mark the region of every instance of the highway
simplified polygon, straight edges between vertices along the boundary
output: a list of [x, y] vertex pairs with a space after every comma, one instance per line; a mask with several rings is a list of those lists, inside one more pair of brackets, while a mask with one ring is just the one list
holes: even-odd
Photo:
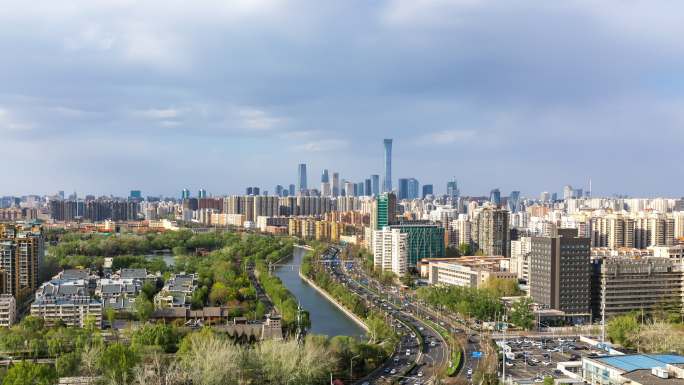
[[400, 309], [402, 314], [411, 318], [433, 336], [437, 336], [444, 345], [444, 349], [438, 349], [434, 356], [428, 355], [428, 362], [437, 362], [441, 365], [448, 365], [449, 356], [448, 347], [439, 334], [422, 320], [427, 320], [442, 327], [451, 335], [460, 336], [463, 344], [462, 367], [456, 378], [464, 382], [471, 382], [472, 374], [477, 368], [480, 363], [479, 359], [472, 358], [474, 353], [483, 351], [482, 342], [486, 340], [481, 333], [475, 330], [464, 320], [453, 315], [437, 312], [422, 304], [414, 297], [400, 292], [396, 287], [383, 285], [369, 276], [361, 269], [354, 264], [350, 266], [344, 265], [342, 271], [348, 279], [375, 295], [382, 292], [382, 300], [393, 306], [393, 309]]
[[[362, 282], [352, 277], [347, 265], [343, 266], [339, 263], [329, 263], [328, 270], [334, 278], [365, 300], [368, 306], [382, 312], [393, 325], [401, 336], [400, 345], [394, 355], [381, 367], [362, 380], [357, 384], [385, 384], [396, 383], [417, 385], [422, 384], [434, 384], [435, 380], [448, 364], [449, 356], [449, 348], [446, 342], [437, 331], [424, 322], [412, 315], [407, 309], [410, 305], [406, 303], [395, 303], [382, 297], [370, 288], [368, 278]], [[333, 260], [337, 257], [336, 248], [324, 257]], [[422, 338], [423, 344], [418, 343]]]

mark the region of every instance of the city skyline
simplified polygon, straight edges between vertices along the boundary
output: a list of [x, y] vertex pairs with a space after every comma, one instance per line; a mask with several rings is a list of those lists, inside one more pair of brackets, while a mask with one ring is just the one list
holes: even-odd
[[[468, 2], [350, 2], [342, 4], [248, 2], [235, 7], [217, 3], [188, 12], [183, 5], [149, 1], [144, 5], [75, 1], [73, 8], [54, 3], [5, 5], [0, 42], [14, 59], [1, 64], [0, 129], [6, 156], [20, 166], [7, 169], [1, 194], [47, 193], [61, 189], [122, 194], [132, 188], [167, 195], [176, 194], [179, 183], [216, 192], [236, 192], [249, 185], [274, 187], [285, 176], [293, 182], [292, 165], [308, 163], [310, 175], [319, 175], [322, 168], [335, 169], [353, 181], [383, 172], [379, 141], [394, 137], [393, 179], [413, 176], [442, 190], [443, 180], [456, 174], [466, 194], [484, 193], [497, 186], [502, 191], [521, 190], [526, 196], [593, 178], [595, 195], [678, 196], [684, 189], [677, 179], [684, 141], [681, 116], [682, 97], [679, 68], [684, 56], [677, 37], [683, 33], [678, 10], [641, 2], [604, 2], [601, 7], [567, 4]], [[22, 35], [13, 32], [21, 24]]]

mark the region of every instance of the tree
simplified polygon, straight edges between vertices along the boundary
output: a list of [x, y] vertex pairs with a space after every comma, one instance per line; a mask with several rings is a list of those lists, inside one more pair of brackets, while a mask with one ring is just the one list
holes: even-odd
[[81, 361], [80, 353], [79, 355], [77, 352], [61, 353], [55, 360], [55, 367], [58, 377], [66, 377], [73, 376], [77, 374]]
[[525, 297], [520, 300], [514, 303], [511, 308], [510, 317], [510, 321], [514, 324], [526, 330], [530, 330], [534, 325], [534, 315], [531, 309], [533, 302], [532, 298], [528, 297]]
[[105, 379], [111, 384], [121, 385], [130, 383], [133, 377], [132, 375], [133, 369], [139, 361], [137, 354], [134, 350], [120, 343], [114, 343], [103, 350], [98, 360], [98, 369], [102, 372]]
[[51, 366], [38, 364], [26, 361], [22, 361], [10, 367], [5, 376], [2, 383], [4, 385], [53, 385], [57, 380], [57, 375], [55, 371]]
[[116, 311], [113, 307], [109, 306], [105, 308], [105, 317], [107, 320], [111, 328], [115, 327], [114, 326], [114, 321], [116, 317]]
[[634, 314], [626, 314], [624, 315], [616, 316], [609, 321], [607, 327], [607, 332], [612, 342], [622, 345], [623, 347], [632, 348], [639, 334], [640, 327], [637, 318]]
[[543, 385], [554, 385], [554, 378], [550, 376], [548, 376], [544, 378], [544, 380]]
[[137, 316], [140, 321], [146, 322], [149, 318], [154, 310], [154, 306], [152, 302], [142, 293], [136, 298], [134, 305], [134, 309]]
[[458, 248], [460, 256], [467, 256], [471, 254], [471, 248], [469, 244], [467, 243], [461, 243]]

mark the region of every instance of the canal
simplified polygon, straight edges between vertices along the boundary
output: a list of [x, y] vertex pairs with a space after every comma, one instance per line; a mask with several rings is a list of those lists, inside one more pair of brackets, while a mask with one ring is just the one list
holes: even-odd
[[365, 331], [360, 326], [303, 280], [299, 277], [298, 272], [301, 261], [307, 250], [295, 246], [292, 258], [280, 262], [289, 266], [283, 266], [275, 268], [275, 273], [282, 281], [287, 288], [300, 302], [303, 308], [310, 313], [311, 326], [310, 333], [319, 334], [330, 336], [342, 335], [356, 337], [361, 337], [365, 335]]

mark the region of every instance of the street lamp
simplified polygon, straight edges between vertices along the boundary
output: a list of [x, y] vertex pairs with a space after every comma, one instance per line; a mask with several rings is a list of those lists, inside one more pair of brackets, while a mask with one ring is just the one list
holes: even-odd
[[350, 377], [349, 375], [350, 381], [353, 379], [353, 359], [357, 358], [361, 356], [361, 354], [358, 354], [358, 355], [351, 357], [350, 362]]

